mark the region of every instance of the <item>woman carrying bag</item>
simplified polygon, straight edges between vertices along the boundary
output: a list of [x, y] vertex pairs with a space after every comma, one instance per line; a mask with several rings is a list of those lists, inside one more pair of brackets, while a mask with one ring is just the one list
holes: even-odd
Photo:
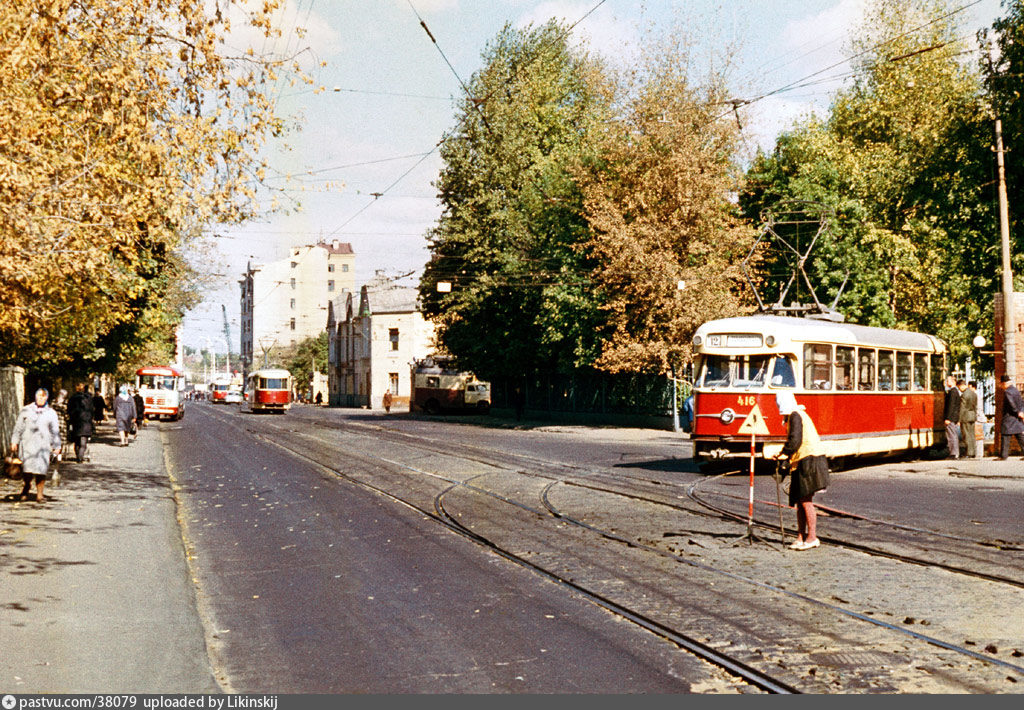
[[36, 484], [36, 501], [42, 504], [45, 500], [43, 492], [51, 461], [59, 456], [62, 444], [59, 420], [56, 412], [47, 405], [48, 391], [41, 388], [36, 391], [34, 403], [25, 406], [20, 412], [14, 428], [11, 444], [11, 453], [22, 460], [23, 489], [20, 496], [23, 501], [31, 492], [32, 482]]

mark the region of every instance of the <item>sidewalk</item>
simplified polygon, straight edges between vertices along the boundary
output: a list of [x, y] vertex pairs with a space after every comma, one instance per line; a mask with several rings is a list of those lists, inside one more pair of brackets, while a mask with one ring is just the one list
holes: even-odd
[[3, 593], [0, 602], [0, 693], [199, 693], [220, 692], [211, 670], [187, 566], [170, 485], [164, 466], [160, 431], [151, 423], [129, 447], [116, 447], [117, 434], [107, 422], [90, 443], [90, 463], [60, 463], [61, 485], [46, 484], [47, 503], [17, 502], [22, 482], [3, 479], [0, 485], [0, 573]]

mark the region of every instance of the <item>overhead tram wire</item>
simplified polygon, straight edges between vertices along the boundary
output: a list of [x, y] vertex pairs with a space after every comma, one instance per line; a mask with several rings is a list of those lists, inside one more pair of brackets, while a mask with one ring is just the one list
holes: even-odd
[[711, 122], [721, 119], [733, 113], [739, 105], [746, 106], [789, 90], [806, 86], [805, 82], [826, 72], [839, 67], [870, 52], [885, 46], [936, 23], [949, 18], [981, 3], [984, 0], [974, 0], [949, 12], [895, 36], [871, 46], [853, 55], [775, 89], [748, 100], [738, 100], [730, 103], [730, 109], [712, 118]]
[[341, 224], [332, 231], [327, 234], [325, 238], [329, 238], [341, 231], [341, 230], [350, 223], [357, 217], [378, 201], [378, 199], [391, 190], [430, 156], [440, 147], [444, 139], [442, 139], [429, 151], [421, 155], [420, 159], [389, 185], [379, 192], [372, 193], [373, 199], [353, 214]]

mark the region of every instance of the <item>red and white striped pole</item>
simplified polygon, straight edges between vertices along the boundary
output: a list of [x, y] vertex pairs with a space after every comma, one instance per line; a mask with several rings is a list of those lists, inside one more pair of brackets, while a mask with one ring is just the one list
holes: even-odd
[[749, 492], [748, 515], [748, 531], [752, 530], [754, 493], [754, 481], [755, 459], [755, 435], [752, 431], [751, 438], [749, 477]]

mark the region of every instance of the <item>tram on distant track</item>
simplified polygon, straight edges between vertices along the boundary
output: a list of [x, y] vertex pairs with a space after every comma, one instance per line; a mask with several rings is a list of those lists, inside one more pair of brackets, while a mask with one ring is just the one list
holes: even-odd
[[695, 366], [693, 441], [695, 459], [708, 460], [750, 455], [751, 436], [738, 430], [756, 404], [770, 433], [756, 438], [756, 456], [766, 458], [777, 456], [786, 438], [786, 428], [775, 402], [775, 393], [786, 391], [793, 393], [815, 424], [829, 458], [889, 453], [928, 448], [944, 441], [943, 404], [947, 346], [941, 339], [921, 333], [848, 324], [821, 319], [766, 315], [713, 320], [698, 327], [693, 339]]
[[250, 410], [255, 413], [269, 411], [283, 413], [291, 407], [291, 392], [292, 380], [289, 370], [277, 368], [268, 368], [255, 371], [248, 376], [245, 391], [245, 401], [248, 405]]

